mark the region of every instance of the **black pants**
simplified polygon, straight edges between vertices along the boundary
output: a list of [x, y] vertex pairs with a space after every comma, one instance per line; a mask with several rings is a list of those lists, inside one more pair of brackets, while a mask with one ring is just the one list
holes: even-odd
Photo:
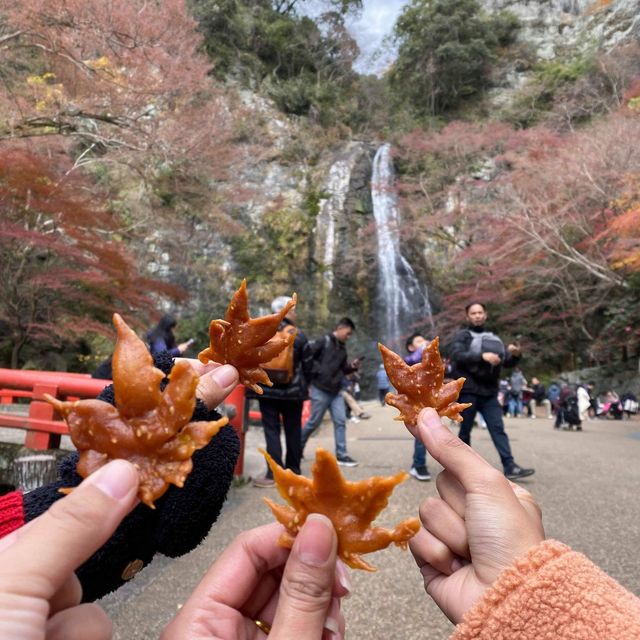
[[470, 436], [476, 413], [481, 412], [487, 424], [488, 431], [501, 460], [505, 472], [511, 471], [514, 465], [514, 461], [511, 451], [509, 440], [504, 428], [502, 409], [496, 396], [482, 396], [462, 391], [458, 399], [458, 403], [471, 403], [472, 405], [461, 413], [463, 420], [460, 426], [459, 437], [463, 442], [470, 445]]
[[[260, 398], [259, 403], [265, 436], [267, 451], [278, 464], [299, 474], [302, 451], [301, 436], [301, 418], [303, 401]], [[283, 464], [281, 438], [280, 440], [281, 424], [284, 426], [286, 449], [285, 464]], [[272, 472], [268, 467], [266, 476], [272, 478]]]

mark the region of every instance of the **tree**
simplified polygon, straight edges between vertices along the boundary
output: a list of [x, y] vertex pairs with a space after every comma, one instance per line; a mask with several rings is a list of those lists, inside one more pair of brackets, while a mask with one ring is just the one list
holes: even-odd
[[357, 45], [346, 29], [344, 22], [344, 10], [359, 3], [339, 2], [336, 10], [328, 11], [315, 20], [295, 12], [295, 3], [250, 2], [246, 0], [224, 0], [220, 2], [209, 0], [192, 0], [193, 10], [204, 36], [205, 48], [216, 64], [215, 73], [221, 79], [232, 77], [253, 88], [259, 88], [272, 98], [282, 111], [297, 115], [313, 115], [323, 123], [332, 123], [339, 119], [340, 106], [348, 102], [355, 75], [352, 71], [352, 64], [358, 53]]
[[391, 71], [390, 80], [397, 91], [404, 99], [408, 99], [419, 114], [434, 115], [455, 107], [464, 99], [478, 92], [487, 82], [487, 73], [497, 47], [509, 43], [518, 24], [514, 17], [506, 13], [487, 16], [480, 11], [480, 6], [476, 0], [413, 0], [405, 8], [396, 22], [394, 36], [398, 49], [398, 55]]
[[0, 93], [0, 141], [27, 139], [55, 154], [61, 149], [73, 158], [72, 170], [120, 166], [139, 175], [145, 187], [149, 189], [159, 172], [179, 175], [185, 162], [189, 163], [189, 176], [205, 173], [209, 179], [225, 178], [233, 129], [233, 118], [222, 98], [222, 92], [209, 78], [211, 63], [197, 51], [202, 42], [195, 20], [187, 14], [183, 0], [169, 0], [159, 3], [136, 0], [105, 4], [99, 0], [30, 0], [18, 3], [0, 0], [2, 20], [0, 66], [3, 83]]
[[445, 311], [438, 320], [444, 336], [453, 330], [455, 321], [450, 311], [478, 298], [490, 303], [505, 332], [521, 333], [535, 357], [556, 368], [613, 360], [623, 347], [628, 354], [640, 345], [632, 319], [638, 312], [639, 237], [637, 227], [640, 194], [640, 166], [633, 147], [640, 132], [640, 119], [624, 112], [613, 114], [580, 131], [561, 135], [540, 127], [519, 132], [495, 125], [484, 126], [456, 123], [428, 136], [406, 136], [402, 158], [405, 181], [403, 189], [409, 205], [411, 233], [423, 233], [427, 243], [445, 255], [443, 261], [432, 260], [436, 281], [445, 292], [443, 300]]
[[153, 309], [157, 294], [183, 300], [185, 293], [160, 281], [139, 275], [133, 257], [117, 236], [118, 222], [91, 191], [90, 186], [76, 174], [52, 169], [50, 159], [19, 148], [13, 148], [0, 154], [0, 207], [3, 213], [0, 222], [0, 317], [6, 332], [1, 339], [11, 347], [11, 366], [16, 369], [20, 364], [20, 353], [25, 346], [40, 343], [51, 345], [67, 340], [76, 340], [88, 331], [105, 333], [109, 331], [111, 315], [115, 309], [127, 315]]

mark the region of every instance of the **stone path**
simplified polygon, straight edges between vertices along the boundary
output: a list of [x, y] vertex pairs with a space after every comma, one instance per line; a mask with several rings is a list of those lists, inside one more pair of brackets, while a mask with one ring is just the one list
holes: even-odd
[[[640, 595], [640, 461], [640, 421], [596, 421], [585, 424], [584, 432], [553, 431], [551, 420], [509, 419], [507, 425], [516, 459], [522, 466], [535, 466], [537, 473], [522, 483], [536, 495], [542, 506], [547, 535], [561, 540], [586, 554], [627, 588]], [[271, 515], [261, 496], [278, 497], [274, 489], [256, 489], [247, 483], [232, 488], [224, 512], [201, 547], [176, 560], [159, 557], [122, 589], [101, 601], [114, 622], [116, 640], [149, 640], [158, 638], [163, 625], [170, 619], [216, 557], [240, 531], [271, 521]], [[379, 570], [375, 573], [353, 572], [354, 595], [344, 603], [348, 637], [357, 640], [446, 640], [453, 627], [423, 592], [421, 577], [410, 555], [395, 548], [368, 557]], [[367, 403], [373, 419], [348, 426], [349, 453], [361, 463], [359, 467], [345, 470], [347, 478], [357, 479], [376, 474], [391, 474], [410, 465], [413, 443], [401, 424], [391, 420], [397, 411]], [[414, 514], [422, 498], [436, 494], [435, 482], [421, 483], [411, 478], [396, 490], [380, 523], [388, 526]], [[246, 474], [256, 476], [263, 473], [263, 462], [256, 449], [264, 443], [260, 428], [252, 428], [247, 435]], [[486, 430], [473, 430], [473, 446], [495, 465], [499, 462]], [[310, 444], [333, 449], [332, 427], [326, 422]], [[430, 472], [437, 472], [440, 465], [430, 460]], [[303, 472], [309, 473], [310, 462], [303, 463]]]

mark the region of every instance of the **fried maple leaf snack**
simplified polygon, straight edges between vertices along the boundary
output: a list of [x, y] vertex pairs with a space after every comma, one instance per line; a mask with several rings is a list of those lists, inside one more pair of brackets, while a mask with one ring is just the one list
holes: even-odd
[[443, 384], [445, 367], [439, 352], [439, 337], [437, 337], [424, 348], [421, 361], [413, 365], [408, 365], [400, 356], [381, 344], [378, 345], [388, 377], [392, 385], [399, 393], [386, 393], [385, 402], [402, 412], [395, 419], [404, 422], [407, 426], [416, 427], [418, 415], [423, 408], [428, 407], [434, 408], [441, 417], [448, 417], [458, 422], [463, 421], [460, 412], [472, 405], [468, 403], [461, 404], [456, 402], [465, 380], [461, 377]]
[[231, 364], [238, 370], [241, 384], [249, 387], [259, 394], [264, 393], [258, 382], [270, 387], [273, 383], [261, 365], [271, 360], [295, 340], [295, 332], [285, 338], [274, 338], [280, 324], [286, 315], [296, 305], [297, 297], [294, 293], [291, 299], [279, 313], [255, 318], [250, 317], [248, 307], [248, 294], [245, 279], [235, 293], [227, 309], [224, 319], [212, 320], [209, 326], [210, 346], [203, 350], [198, 356], [202, 363], [213, 361], [223, 364]]
[[261, 450], [271, 468], [279, 493], [291, 506], [281, 505], [264, 498], [277, 520], [286, 528], [278, 542], [282, 547], [291, 548], [295, 537], [310, 513], [319, 513], [328, 517], [332, 522], [338, 537], [338, 556], [351, 568], [372, 571], [377, 570], [362, 559], [361, 555], [386, 548], [393, 543], [402, 548], [406, 548], [408, 542], [419, 530], [420, 524], [417, 518], [408, 519], [400, 523], [392, 530], [372, 526], [372, 522], [386, 506], [395, 486], [407, 479], [409, 475], [405, 471], [389, 477], [377, 476], [355, 482], [346, 481], [339, 469], [336, 458], [329, 452], [320, 448], [316, 450], [316, 460], [312, 468], [313, 480], [282, 468], [265, 451]]
[[165, 493], [171, 483], [181, 488], [192, 469], [191, 454], [205, 446], [228, 421], [227, 417], [211, 422], [190, 422], [196, 400], [195, 394], [199, 378], [188, 362], [177, 362], [168, 377], [169, 381], [163, 392], [159, 386], [166, 374], [153, 366], [153, 359], [146, 346], [118, 315], [114, 313], [113, 320], [118, 336], [113, 359], [113, 381], [115, 406], [99, 400], [82, 400], [74, 402], [64, 402], [47, 395], [45, 399], [62, 415], [68, 424], [71, 438], [80, 453], [76, 472], [85, 478], [111, 460], [119, 458], [128, 460], [137, 468], [140, 482], [138, 496], [143, 503], [154, 509], [154, 501]]

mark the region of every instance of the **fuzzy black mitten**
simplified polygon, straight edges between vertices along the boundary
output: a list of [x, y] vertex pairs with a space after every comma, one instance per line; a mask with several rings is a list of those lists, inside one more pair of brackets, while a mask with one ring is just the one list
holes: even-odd
[[[186, 553], [198, 545], [207, 534], [220, 513], [233, 477], [233, 473], [240, 449], [239, 440], [234, 428], [228, 425], [221, 429], [203, 449], [196, 451], [192, 457], [193, 469], [182, 488], [171, 485], [167, 492], [155, 502], [156, 510], [140, 504], [125, 518], [109, 540], [76, 571], [83, 588], [83, 602], [91, 602], [118, 588], [151, 560], [157, 551], [173, 558]], [[63, 497], [58, 488], [77, 486], [83, 479], [75, 472], [79, 453], [74, 452], [62, 460], [59, 467], [59, 481], [27, 493], [24, 497], [25, 520], [29, 521], [40, 515], [54, 502]], [[218, 420], [221, 416], [215, 411], [209, 411], [201, 400], [197, 400], [192, 421]], [[173, 366], [173, 359], [166, 351], [154, 355], [154, 365], [168, 374]], [[98, 398], [113, 404], [113, 387], [109, 384]]]

